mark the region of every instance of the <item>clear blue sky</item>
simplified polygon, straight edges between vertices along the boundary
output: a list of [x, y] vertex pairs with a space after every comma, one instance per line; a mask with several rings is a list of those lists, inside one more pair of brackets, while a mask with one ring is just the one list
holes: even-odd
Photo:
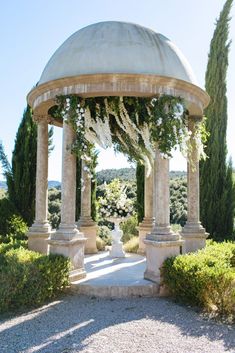
[[[39, 79], [42, 71], [47, 62], [56, 49], [74, 32], [85, 26], [96, 22], [108, 20], [116, 20], [134, 22], [150, 28], [167, 36], [180, 48], [190, 63], [196, 75], [200, 86], [203, 87], [210, 41], [213, 35], [215, 20], [219, 15], [225, 0], [144, 0], [119, 0], [115, 1], [107, 0], [39, 0], [35, 1], [29, 0], [13, 1], [3, 1], [1, 5], [0, 22], [1, 63], [0, 68], [1, 90], [0, 119], [1, 127], [0, 140], [2, 140], [10, 160], [16, 132], [26, 105], [26, 95]], [[228, 78], [228, 154], [231, 155], [235, 165], [235, 144], [234, 140], [235, 124], [235, 11], [233, 7], [230, 29], [230, 37], [233, 41], [230, 52]], [[50, 158], [49, 165], [49, 179], [61, 180], [61, 131], [57, 127], [54, 140], [56, 147]], [[100, 157], [100, 168], [126, 166], [124, 158], [113, 158], [112, 152], [107, 154], [101, 152]], [[186, 164], [177, 156], [172, 163], [172, 169], [184, 169]]]

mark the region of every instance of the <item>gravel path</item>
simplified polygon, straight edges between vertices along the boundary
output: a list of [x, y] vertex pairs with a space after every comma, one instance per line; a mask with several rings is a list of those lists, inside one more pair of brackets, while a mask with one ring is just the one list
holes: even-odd
[[235, 326], [228, 326], [205, 319], [197, 313], [187, 308], [177, 305], [170, 301], [159, 298], [117, 299], [113, 300], [82, 297], [76, 296], [68, 296], [25, 314], [18, 315], [16, 318], [0, 319], [0, 353], [30, 353], [35, 352], [52, 353], [73, 353], [78, 352], [95, 353], [137, 353], [141, 352], [150, 353], [206, 353], [235, 352]]

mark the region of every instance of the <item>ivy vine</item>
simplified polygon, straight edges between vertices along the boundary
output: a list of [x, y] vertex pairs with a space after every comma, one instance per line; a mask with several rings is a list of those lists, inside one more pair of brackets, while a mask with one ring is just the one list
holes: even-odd
[[[73, 152], [77, 154], [79, 158], [84, 159], [88, 167], [91, 160], [91, 151], [95, 143], [104, 148], [113, 146], [116, 151], [122, 152], [128, 156], [130, 160], [138, 161], [145, 164], [149, 171], [153, 164], [156, 145], [165, 158], [172, 157], [172, 151], [178, 147], [185, 156], [190, 150], [190, 132], [188, 128], [188, 113], [182, 98], [168, 95], [164, 95], [156, 97], [101, 97], [83, 98], [76, 95], [69, 95], [65, 96], [58, 96], [56, 102], [58, 106], [55, 114], [70, 124], [73, 128], [76, 134], [76, 139], [71, 147]], [[199, 149], [201, 156], [204, 156], [202, 146], [206, 139], [207, 133], [206, 133], [204, 121], [203, 120], [196, 124], [195, 138], [194, 143], [201, 144]]]

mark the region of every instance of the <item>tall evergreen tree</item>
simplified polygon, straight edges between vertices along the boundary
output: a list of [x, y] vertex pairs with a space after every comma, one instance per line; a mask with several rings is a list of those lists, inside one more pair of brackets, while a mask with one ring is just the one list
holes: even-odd
[[142, 221], [144, 217], [144, 193], [145, 175], [145, 166], [137, 162], [136, 173], [137, 192], [137, 216], [139, 224]]
[[0, 153], [0, 157], [3, 167], [5, 176], [7, 181], [9, 200], [15, 207], [18, 212], [26, 222], [30, 225], [32, 224], [34, 217], [35, 210], [36, 168], [37, 133], [36, 124], [33, 122], [31, 109], [28, 105], [23, 114], [23, 117], [17, 132], [15, 143], [15, 145], [12, 156], [12, 166], [8, 162], [1, 144]]
[[[98, 152], [93, 148], [91, 154], [92, 162], [91, 171], [93, 175], [93, 177], [91, 181], [91, 218], [95, 221], [96, 221], [97, 215], [97, 203], [96, 198], [97, 182], [95, 174], [95, 169], [97, 165], [98, 156]], [[81, 159], [77, 158], [76, 177], [76, 220], [79, 220], [81, 211], [81, 171], [82, 166]]]
[[[200, 168], [201, 176], [200, 181], [201, 195], [200, 199], [201, 207], [201, 217], [203, 225], [210, 234], [212, 238], [217, 239], [229, 238], [232, 234], [233, 228], [234, 204], [233, 198], [234, 192], [228, 192], [228, 190], [234, 190], [232, 176], [230, 171], [231, 167], [227, 165], [226, 161], [227, 151], [226, 139], [227, 121], [227, 114], [226, 79], [228, 64], [228, 55], [230, 44], [228, 40], [229, 30], [229, 16], [233, 0], [227, 0], [219, 16], [211, 43], [206, 74], [205, 83], [206, 90], [211, 97], [211, 101], [205, 112], [207, 128], [210, 134], [205, 151], [208, 157], [205, 161], [200, 162]], [[228, 221], [228, 214], [230, 218]]]

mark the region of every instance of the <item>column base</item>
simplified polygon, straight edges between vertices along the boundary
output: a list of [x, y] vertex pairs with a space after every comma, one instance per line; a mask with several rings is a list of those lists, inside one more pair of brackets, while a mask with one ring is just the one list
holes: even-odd
[[138, 227], [139, 239], [139, 248], [137, 252], [137, 253], [141, 255], [145, 255], [145, 245], [144, 241], [146, 238], [147, 234], [151, 233], [153, 229], [154, 223], [154, 219], [152, 218], [144, 218], [143, 222], [140, 223]]
[[78, 269], [70, 271], [69, 276], [69, 278], [70, 282], [74, 282], [84, 278], [86, 277], [86, 273], [85, 269]]
[[94, 254], [98, 252], [97, 246], [96, 246], [97, 226], [95, 222], [90, 218], [85, 220], [81, 219], [78, 223], [79, 230], [82, 232], [87, 240], [85, 244], [85, 254]]
[[209, 235], [201, 225], [200, 222], [196, 223], [186, 222], [185, 226], [183, 228], [181, 233], [181, 237], [184, 242], [182, 249], [182, 253], [185, 253], [194, 252], [205, 247], [206, 245], [206, 239]]
[[59, 228], [50, 238], [48, 242], [49, 244], [49, 253], [60, 254], [70, 258], [72, 266], [71, 278], [75, 278], [77, 276], [85, 277], [86, 273], [84, 267], [84, 251], [86, 239], [82, 233], [78, 231], [74, 225], [69, 225], [61, 224]]
[[35, 221], [31, 227], [30, 226], [29, 230], [27, 234], [28, 238], [28, 246], [29, 250], [35, 251], [47, 255], [49, 251], [48, 242], [48, 240], [52, 232], [50, 224], [46, 221], [41, 223]]
[[[147, 235], [146, 239], [160, 242], [171, 241], [175, 241], [179, 240], [179, 234], [175, 233], [172, 231], [170, 226], [168, 225], [156, 225], [150, 234]], [[146, 244], [145, 241], [144, 243]]]
[[182, 240], [168, 241], [159, 241], [146, 239], [144, 241], [146, 248], [146, 269], [144, 273], [144, 278], [160, 284], [161, 280], [161, 275], [160, 270], [163, 263], [168, 257], [175, 256], [179, 255], [181, 251], [180, 250], [183, 242]]

